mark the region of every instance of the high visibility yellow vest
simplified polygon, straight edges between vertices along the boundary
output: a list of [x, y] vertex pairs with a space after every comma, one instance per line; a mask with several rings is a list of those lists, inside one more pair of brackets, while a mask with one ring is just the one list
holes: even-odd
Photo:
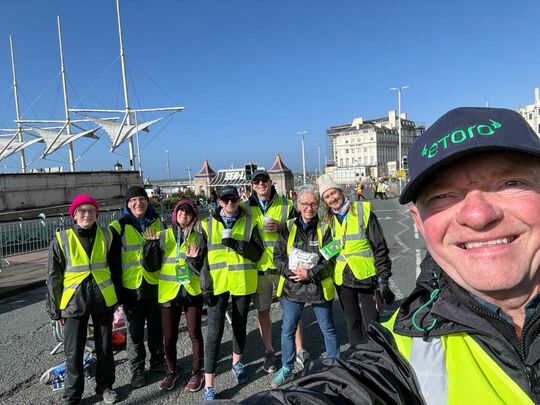
[[[162, 267], [159, 275], [158, 292], [158, 303], [165, 303], [175, 298], [180, 290], [181, 285], [177, 282], [176, 273], [176, 265], [182, 266], [186, 265], [186, 251], [188, 246], [195, 243], [197, 239], [196, 231], [192, 231], [186, 240], [182, 241], [178, 254], [177, 260], [177, 237], [174, 232], [174, 228], [169, 228], [159, 233], [160, 246], [163, 252]], [[201, 295], [200, 279], [198, 275], [190, 272], [190, 284], [182, 284], [188, 293], [192, 296]]]
[[[212, 217], [208, 217], [201, 224], [207, 238], [208, 262], [211, 277], [213, 285], [213, 292], [215, 296], [228, 291], [231, 295], [240, 296], [252, 294], [256, 291], [258, 278], [257, 265], [253, 262], [236, 253], [233, 249], [227, 247], [221, 244], [222, 236], [223, 224]], [[242, 214], [235, 223], [232, 229], [232, 238], [238, 240], [249, 241], [256, 224], [252, 217]]]
[[[276, 268], [273, 259], [273, 252], [279, 236], [279, 232], [268, 232], [264, 230], [264, 215], [261, 208], [258, 206], [250, 206], [248, 201], [244, 205], [247, 215], [251, 215], [255, 220], [260, 231], [264, 247], [264, 251], [260, 259], [257, 263], [258, 269], [262, 271]], [[285, 225], [288, 217], [293, 207], [292, 202], [285, 198], [278, 196], [274, 200], [266, 212], [266, 216], [271, 218], [279, 222], [283, 226]]]
[[[145, 239], [141, 233], [132, 225], [126, 223], [122, 237], [122, 250], [121, 254], [122, 266], [122, 285], [128, 289], [137, 289], [142, 283], [143, 277], [151, 285], [158, 285], [159, 272], [148, 272], [143, 265], [143, 247]], [[157, 233], [164, 229], [160, 220], [159, 218], [149, 226]], [[110, 225], [121, 235], [121, 225], [118, 220], [114, 220]]]
[[56, 232], [56, 237], [66, 260], [66, 267], [63, 282], [63, 291], [60, 304], [60, 309], [65, 309], [74, 295], [76, 290], [87, 276], [92, 275], [97, 285], [103, 296], [108, 307], [112, 306], [117, 303], [117, 298], [111, 277], [111, 273], [107, 261], [107, 254], [111, 246], [112, 236], [109, 229], [97, 227], [90, 259], [75, 233], [72, 229]]
[[347, 263], [357, 279], [362, 280], [370, 277], [376, 275], [376, 269], [374, 256], [369, 242], [366, 236], [366, 231], [371, 210], [371, 202], [351, 202], [348, 212], [340, 225], [336, 217], [333, 218], [333, 238], [341, 242], [342, 250], [336, 260], [336, 264], [334, 272], [334, 282], [338, 285], [343, 285], [343, 272]]
[[429, 338], [427, 342], [421, 337], [414, 337], [398, 335], [393, 330], [393, 326], [399, 309], [388, 322], [381, 324], [392, 332], [399, 351], [410, 363], [416, 374], [423, 395], [428, 405], [437, 405], [444, 404], [451, 405], [474, 404], [480, 403], [494, 405], [513, 404], [525, 405], [534, 403], [522, 389], [504, 371], [473, 338], [466, 333], [454, 333], [438, 337]]
[[[335, 294], [334, 283], [332, 278], [331, 269], [324, 268], [322, 271], [321, 286], [322, 284], [323, 295], [325, 300], [330, 301], [334, 299]], [[297, 226], [295, 223], [295, 219], [290, 219], [287, 223], [289, 234], [287, 242], [287, 254], [291, 253], [291, 246], [293, 246], [295, 241], [297, 230]], [[324, 234], [327, 226], [325, 222], [321, 221], [317, 225], [317, 237], [319, 250], [322, 247]], [[281, 274], [276, 291], [276, 296], [281, 297], [286, 278]]]

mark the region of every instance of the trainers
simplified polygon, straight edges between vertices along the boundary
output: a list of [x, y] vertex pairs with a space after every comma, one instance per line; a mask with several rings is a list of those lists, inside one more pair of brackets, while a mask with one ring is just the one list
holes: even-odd
[[165, 377], [160, 383], [159, 389], [164, 390], [169, 390], [169, 391], [173, 389], [176, 381], [179, 377], [179, 373], [177, 372], [168, 372]]
[[213, 387], [208, 387], [203, 390], [204, 397], [204, 401], [211, 401], [215, 399], [215, 391]]
[[232, 372], [237, 381], [237, 384], [242, 384], [247, 382], [248, 380], [248, 376], [245, 370], [245, 366], [241, 363], [239, 362], [232, 366]]
[[277, 373], [272, 380], [271, 385], [272, 388], [276, 388], [281, 385], [294, 379], [294, 376], [292, 371], [290, 368], [283, 366]]
[[312, 360], [311, 359], [309, 354], [306, 350], [302, 350], [296, 354], [296, 359], [295, 363], [298, 369], [298, 370], [302, 370], [307, 363]]
[[103, 402], [107, 404], [112, 404], [116, 402], [118, 398], [116, 392], [110, 388], [106, 387], [103, 391], [100, 396]]
[[185, 390], [192, 392], [196, 392], [200, 390], [202, 388], [204, 381], [204, 375], [202, 371], [200, 371], [200, 372], [192, 374], [191, 378], [190, 378], [185, 387]]
[[135, 370], [132, 375], [131, 380], [131, 386], [134, 388], [140, 388], [145, 386], [146, 384], [144, 372], [144, 370]]
[[267, 373], [273, 373], [277, 370], [275, 353], [272, 351], [270, 352], [266, 352], [265, 354], [265, 358], [263, 368]]

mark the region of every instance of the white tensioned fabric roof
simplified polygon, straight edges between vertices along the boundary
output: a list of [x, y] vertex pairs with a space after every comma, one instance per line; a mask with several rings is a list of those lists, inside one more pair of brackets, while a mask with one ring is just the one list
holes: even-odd
[[43, 139], [39, 137], [32, 139], [28, 141], [20, 142], [14, 139], [18, 134], [10, 134], [11, 138], [12, 139], [0, 138], [0, 161], [8, 157], [14, 153], [18, 152], [38, 142], [43, 142]]
[[54, 152], [63, 146], [68, 144], [82, 137], [88, 137], [94, 139], [98, 139], [100, 138], [94, 134], [100, 128], [95, 128], [90, 130], [77, 133], [69, 135], [67, 133], [63, 133], [63, 128], [59, 130], [54, 129], [36, 128], [31, 128], [40, 135], [45, 143], [46, 147], [44, 152], [42, 153], [41, 158], [43, 158], [48, 155]]
[[93, 121], [103, 129], [110, 139], [112, 144], [111, 149], [113, 150], [119, 146], [127, 139], [137, 133], [137, 131], [148, 131], [148, 127], [164, 118], [162, 117], [157, 119], [141, 123], [133, 124], [124, 124], [105, 120], [96, 118], [92, 118]]

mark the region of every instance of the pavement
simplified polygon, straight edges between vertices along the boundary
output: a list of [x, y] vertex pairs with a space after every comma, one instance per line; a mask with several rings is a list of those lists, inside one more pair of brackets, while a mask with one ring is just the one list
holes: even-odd
[[18, 295], [22, 293], [45, 285], [46, 275], [46, 267], [48, 250], [43, 250], [24, 254], [11, 256], [0, 259], [0, 300]]

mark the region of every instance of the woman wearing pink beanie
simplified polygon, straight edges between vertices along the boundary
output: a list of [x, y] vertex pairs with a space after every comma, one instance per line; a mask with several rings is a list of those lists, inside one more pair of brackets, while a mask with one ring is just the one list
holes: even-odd
[[115, 379], [115, 370], [112, 343], [112, 327], [113, 313], [117, 298], [110, 269], [120, 264], [120, 246], [113, 246], [111, 233], [108, 228], [97, 226], [96, 221], [99, 211], [98, 203], [92, 197], [82, 194], [75, 197], [69, 208], [70, 216], [75, 220], [72, 228], [56, 232], [55, 238], [51, 241], [47, 267], [47, 308], [50, 318], [64, 325], [64, 347], [66, 355], [66, 370], [67, 376], [64, 384], [63, 403], [80, 403], [84, 389], [83, 359], [87, 334], [88, 320], [92, 317], [97, 362], [96, 367], [96, 395], [108, 404], [116, 402], [117, 394], [112, 389]]

